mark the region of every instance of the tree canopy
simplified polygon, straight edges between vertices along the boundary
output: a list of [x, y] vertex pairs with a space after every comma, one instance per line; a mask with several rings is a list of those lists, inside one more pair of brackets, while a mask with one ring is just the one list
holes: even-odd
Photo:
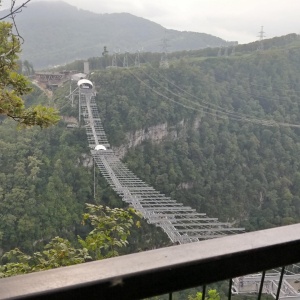
[[[208, 297], [205, 297], [205, 300], [220, 300], [220, 296], [216, 290], [209, 290], [208, 293]], [[201, 292], [197, 292], [196, 295], [192, 296], [193, 295], [189, 295], [188, 300], [202, 300], [203, 298], [203, 296]]]
[[[297, 35], [274, 40], [270, 49], [249, 54], [250, 49], [236, 51], [236, 56], [226, 57], [203, 57], [203, 53], [182, 53], [182, 58], [170, 59], [170, 68], [162, 70], [158, 68], [159, 57], [141, 53], [141, 68], [127, 68], [103, 69], [100, 58], [94, 60], [91, 77], [98, 93], [96, 99], [104, 129], [112, 146], [123, 150], [131, 147], [124, 158], [130, 170], [143, 180], [168, 196], [222, 221], [240, 224], [248, 230], [253, 230], [293, 223], [300, 221], [300, 137], [299, 128], [279, 125], [283, 123], [300, 124], [299, 88], [300, 80], [300, 42]], [[37, 128], [20, 133], [13, 130], [12, 121], [7, 119], [0, 126], [1, 146], [0, 175], [0, 229], [4, 233], [0, 245], [4, 251], [20, 246], [27, 251], [38, 251], [43, 241], [58, 235], [69, 238], [80, 229], [80, 216], [87, 201], [114, 207], [124, 205], [97, 172], [96, 199], [93, 195], [92, 164], [89, 157], [84, 127], [69, 129], [62, 123], [42, 131]], [[134, 235], [134, 248], [147, 249], [159, 246], [165, 236], [154, 225], [150, 234]], [[62, 95], [57, 101], [63, 114], [78, 115], [74, 108], [66, 106]], [[249, 118], [276, 122], [274, 127], [248, 122]], [[223, 119], [214, 111], [198, 109], [205, 105], [228, 113]], [[242, 121], [236, 121], [230, 114], [247, 116]], [[169, 101], [157, 93], [164, 94], [175, 101]], [[59, 90], [54, 93], [65, 95], [68, 91]], [[143, 137], [149, 138], [139, 145]], [[186, 109], [193, 105], [197, 110]], [[32, 98], [30, 103], [39, 103]], [[185, 90], [185, 97], [180, 95]], [[175, 103], [180, 101], [184, 106]]]
[[[98, 260], [119, 255], [118, 249], [124, 247], [128, 244], [128, 239], [131, 228], [134, 224], [134, 218], [138, 215], [134, 209], [130, 208], [125, 210], [117, 208], [113, 209], [99, 205], [86, 204], [88, 212], [84, 214], [84, 222], [90, 222], [94, 229], [84, 238], [78, 236], [78, 241], [80, 245], [76, 248], [69, 240], [57, 236], [51, 239], [44, 247], [43, 251], [36, 252], [31, 255], [23, 253], [18, 247], [3, 254], [0, 263], [0, 278], [55, 268], [77, 264], [93, 260]], [[139, 220], [135, 223], [139, 228]]]
[[33, 106], [26, 108], [22, 96], [29, 93], [32, 89], [27, 78], [17, 72], [18, 66], [17, 62], [19, 54], [21, 50], [21, 46], [19, 37], [13, 33], [13, 24], [6, 22], [0, 22], [0, 115], [9, 117], [17, 121], [20, 125], [29, 126], [37, 125], [41, 127], [47, 127], [58, 122], [59, 119], [58, 112], [53, 108], [40, 105]]

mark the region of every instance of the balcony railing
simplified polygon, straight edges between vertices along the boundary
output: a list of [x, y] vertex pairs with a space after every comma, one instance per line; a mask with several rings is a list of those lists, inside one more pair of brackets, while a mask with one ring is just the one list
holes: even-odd
[[[249, 274], [258, 273], [263, 283], [265, 275], [264, 271], [300, 262], [300, 224], [242, 234], [154, 250], [93, 262], [24, 275], [0, 279], [0, 299], [95, 299], [99, 300], [108, 299], [141, 299], [157, 295], [168, 294], [171, 300], [173, 292], [189, 288], [202, 286], [223, 280], [240, 277]], [[274, 297], [285, 299], [300, 299], [290, 296], [285, 297], [274, 291]], [[283, 277], [279, 275], [274, 285], [281, 287]], [[257, 287], [257, 293], [262, 292], [266, 287], [262, 284]], [[229, 287], [229, 299], [231, 296], [231, 291], [236, 289]], [[284, 274], [283, 267], [280, 275]], [[230, 285], [233, 281], [229, 279]]]

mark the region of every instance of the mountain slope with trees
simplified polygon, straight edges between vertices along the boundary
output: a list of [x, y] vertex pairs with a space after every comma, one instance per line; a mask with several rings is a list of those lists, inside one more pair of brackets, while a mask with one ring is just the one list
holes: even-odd
[[[124, 159], [130, 169], [145, 181], [167, 195], [213, 217], [245, 226], [247, 230], [252, 230], [298, 222], [300, 213], [300, 88], [300, 47], [298, 36], [291, 35], [267, 41], [271, 46], [263, 52], [253, 51], [253, 45], [237, 48], [236, 56], [218, 57], [216, 51], [210, 50], [214, 55], [208, 55], [207, 50], [192, 52], [179, 52], [172, 58], [168, 69], [158, 69], [160, 56], [148, 53], [143, 55], [144, 63], [140, 68], [126, 68], [104, 69], [95, 63], [91, 78], [97, 89], [97, 102], [105, 130], [112, 145], [116, 147], [128, 144], [129, 133], [134, 133], [143, 129], [146, 133], [154, 126], [165, 124], [170, 134], [162, 140], [155, 142], [148, 140], [128, 151]], [[19, 132], [14, 129], [8, 119], [0, 125], [1, 146], [0, 191], [0, 206], [1, 220], [0, 229], [2, 233], [1, 248], [9, 249], [16, 246], [32, 252], [58, 234], [65, 238], [75, 239], [77, 232], [87, 230], [81, 227], [81, 217], [86, 202], [107, 205], [114, 207], [124, 205], [98, 173], [97, 177], [96, 200], [93, 194], [93, 172], [85, 135], [84, 128], [67, 129], [63, 120], [58, 126], [43, 130], [33, 129]], [[134, 233], [132, 240], [135, 250], [156, 247], [163, 242], [163, 237], [156, 227], [152, 226], [142, 230], [142, 234]], [[67, 86], [55, 93], [55, 102], [63, 115], [78, 115], [77, 111], [66, 103]], [[41, 97], [37, 91], [35, 97]], [[36, 102], [38, 98], [29, 100]]]
[[[42, 1], [35, 3], [30, 3], [27, 8], [17, 15], [17, 25], [20, 33], [25, 41], [23, 48], [22, 60], [27, 60], [33, 63], [35, 69], [66, 63], [78, 59], [85, 59], [93, 56], [98, 57], [102, 55], [103, 47], [107, 46], [111, 54], [115, 51], [126, 51], [135, 52], [139, 50], [158, 52], [162, 52], [162, 38], [168, 38], [168, 51], [174, 51], [194, 49], [199, 49], [210, 46], [218, 46], [227, 43], [220, 38], [205, 33], [185, 32], [166, 29], [160, 25], [150, 21], [127, 13], [103, 14], [98, 14], [79, 9], [61, 1], [51, 2]], [[6, 11], [0, 12], [0, 17], [6, 13]]]
[[185, 57], [173, 61], [169, 69], [165, 70], [155, 68], [155, 63], [146, 65], [139, 69], [120, 69], [100, 72], [92, 76], [99, 88], [98, 101], [104, 124], [110, 139], [116, 145], [126, 142], [126, 131], [134, 131], [154, 125], [167, 123], [169, 127], [177, 131], [177, 138], [171, 137], [160, 144], [154, 144], [149, 141], [129, 151], [125, 159], [131, 169], [140, 177], [168, 195], [195, 208], [199, 211], [244, 225], [249, 230], [287, 224], [299, 221], [300, 206], [299, 189], [300, 138], [299, 134], [300, 122], [299, 102], [300, 98], [299, 47], [298, 35], [273, 40], [279, 45], [262, 52], [249, 50], [252, 46], [241, 50], [238, 56], [227, 57], [191, 58], [185, 53]]

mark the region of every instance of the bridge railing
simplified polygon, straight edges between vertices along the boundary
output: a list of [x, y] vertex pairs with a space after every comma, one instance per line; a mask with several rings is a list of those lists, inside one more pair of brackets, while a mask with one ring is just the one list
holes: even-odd
[[[118, 299], [141, 299], [157, 295], [168, 294], [171, 300], [173, 292], [194, 287], [204, 286], [211, 283], [223, 280], [228, 280], [229, 286], [229, 299], [231, 292], [231, 279], [242, 276], [263, 271], [300, 262], [300, 224], [296, 224], [272, 229], [224, 237], [216, 239], [169, 247], [93, 262], [35, 273], [0, 279], [0, 299]], [[280, 279], [276, 284], [280, 286]]]

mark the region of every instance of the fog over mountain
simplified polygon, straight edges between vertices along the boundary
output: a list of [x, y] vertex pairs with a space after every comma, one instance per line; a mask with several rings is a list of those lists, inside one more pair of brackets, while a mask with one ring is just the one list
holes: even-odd
[[[31, 61], [35, 68], [43, 68], [72, 61], [76, 59], [82, 59], [102, 55], [103, 47], [106, 45], [110, 55], [115, 51], [120, 52], [130, 51], [128, 52], [144, 51], [161, 52], [163, 48], [162, 44], [163, 39], [167, 40], [165, 49], [170, 52], [184, 50], [200, 49], [211, 46], [216, 47], [227, 43], [220, 38], [203, 33], [187, 32], [166, 29], [160, 25], [148, 20], [126, 13], [98, 14], [76, 8], [64, 2], [33, 2], [16, 17], [16, 22], [20, 33], [24, 39], [23, 50], [21, 59]], [[2, 11], [0, 15], [4, 14], [8, 11]]]

